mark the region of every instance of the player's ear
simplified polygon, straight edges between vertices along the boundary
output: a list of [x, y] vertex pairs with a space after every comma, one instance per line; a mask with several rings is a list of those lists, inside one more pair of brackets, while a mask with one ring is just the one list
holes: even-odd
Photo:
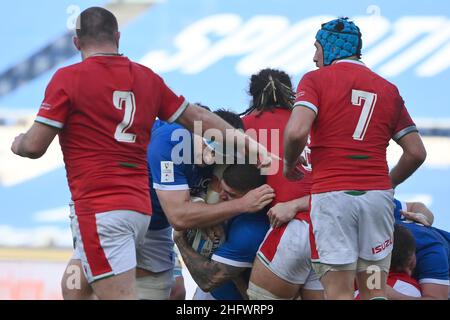
[[119, 48], [119, 45], [121, 33], [118, 30], [116, 33], [115, 31], [114, 38], [117, 48]]
[[78, 37], [74, 36], [73, 39], [73, 43], [75, 47], [78, 51], [81, 51], [80, 41]]

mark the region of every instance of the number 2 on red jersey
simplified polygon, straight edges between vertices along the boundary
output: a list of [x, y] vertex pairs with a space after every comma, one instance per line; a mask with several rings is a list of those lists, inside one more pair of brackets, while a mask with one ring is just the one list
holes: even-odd
[[364, 100], [364, 105], [363, 103], [361, 114], [358, 121], [356, 128], [353, 134], [353, 140], [363, 141], [372, 116], [377, 100], [377, 94], [372, 93], [364, 91], [356, 90], [352, 90], [352, 104], [355, 106], [362, 106], [362, 100]]
[[129, 133], [125, 132], [130, 129], [133, 123], [136, 110], [136, 106], [134, 93], [130, 91], [114, 91], [113, 96], [113, 103], [116, 109], [120, 110], [125, 109], [124, 113], [124, 117], [121, 123], [119, 123], [116, 129], [114, 136], [117, 141], [122, 142], [130, 143], [134, 143], [136, 139], [136, 134]]

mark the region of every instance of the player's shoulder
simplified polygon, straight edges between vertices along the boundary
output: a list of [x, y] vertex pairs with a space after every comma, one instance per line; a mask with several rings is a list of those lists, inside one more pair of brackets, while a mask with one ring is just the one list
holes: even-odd
[[[190, 134], [188, 130], [181, 125], [177, 123], [171, 123], [163, 121], [158, 119], [155, 122], [152, 129], [152, 139], [156, 138], [157, 137], [162, 137], [163, 139], [167, 139], [171, 141], [178, 141], [176, 136], [182, 136], [185, 134]], [[187, 131], [175, 136], [173, 132], [177, 130], [180, 130]]]
[[130, 60], [131, 64], [135, 67], [146, 72], [148, 72], [154, 74], [156, 73], [150, 68], [149, 67], [134, 61]]
[[148, 76], [159, 79], [162, 79], [158, 74], [149, 67], [147, 66], [134, 61], [130, 61], [135, 70], [137, 70], [147, 75]]
[[377, 83], [379, 87], [382, 87], [383, 91], [387, 92], [395, 96], [399, 96], [400, 94], [397, 86], [393, 83], [388, 80], [381, 75], [372, 70], [368, 68], [368, 74], [370, 78], [372, 83]]
[[[152, 129], [152, 135], [148, 152], [154, 157], [163, 157], [172, 152], [173, 147], [179, 143], [191, 138], [190, 132], [182, 126], [176, 123], [170, 123], [158, 120], [156, 120], [154, 126]], [[180, 132], [174, 132], [178, 130]]]
[[147, 66], [131, 60], [129, 59], [130, 64], [132, 68], [134, 75], [136, 79], [139, 79], [138, 83], [143, 83], [146, 85], [144, 86], [160, 87], [164, 85], [164, 81], [162, 77], [157, 73]]
[[332, 78], [333, 72], [334, 74], [334, 70], [330, 65], [329, 67], [325, 67], [314, 70], [308, 72], [303, 75], [299, 84], [299, 88], [302, 84], [303, 83], [307, 83], [311, 84], [311, 83], [315, 86], [323, 87], [328, 85], [327, 81]]
[[53, 80], [64, 80], [73, 78], [76, 72], [80, 69], [83, 64], [83, 62], [80, 62], [66, 66], [58, 68], [55, 72], [53, 76]]
[[79, 62], [62, 67], [57, 70], [60, 72], [71, 72], [79, 69], [85, 65], [86, 64], [85, 61], [81, 61]]
[[396, 85], [380, 75], [377, 74], [384, 86], [385, 91], [386, 90], [394, 96], [400, 96], [400, 93], [398, 88]]
[[433, 230], [439, 234], [443, 240], [444, 245], [449, 249], [449, 253], [450, 251], [450, 233], [444, 230], [436, 228], [433, 227]]
[[302, 80], [310, 79], [311, 80], [316, 80], [321, 79], [324, 75], [329, 73], [331, 69], [327, 68], [318, 68], [320, 69], [313, 70], [308, 72], [303, 75]]
[[434, 227], [433, 227], [426, 228], [429, 230], [430, 234], [432, 234], [435, 241], [449, 250], [450, 249], [449, 244], [450, 246], [449, 240], [450, 242], [450, 235], [448, 232], [438, 229]]

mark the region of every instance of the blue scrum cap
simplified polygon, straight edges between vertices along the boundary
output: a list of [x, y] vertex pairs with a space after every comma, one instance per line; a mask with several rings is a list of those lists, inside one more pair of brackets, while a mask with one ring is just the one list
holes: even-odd
[[338, 18], [322, 25], [316, 36], [316, 40], [320, 43], [323, 49], [324, 61], [324, 65], [328, 66], [335, 60], [353, 56], [360, 56], [362, 44], [360, 29], [352, 22], [347, 19], [349, 18]]

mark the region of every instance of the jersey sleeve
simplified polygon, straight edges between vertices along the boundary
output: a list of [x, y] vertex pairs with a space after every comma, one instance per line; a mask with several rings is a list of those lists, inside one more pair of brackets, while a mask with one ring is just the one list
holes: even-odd
[[427, 247], [419, 252], [416, 252], [417, 256], [417, 263], [415, 271], [415, 275], [420, 284], [424, 284], [429, 283], [429, 284], [450, 285], [449, 276], [449, 268], [448, 253], [445, 247], [439, 243], [433, 243], [433, 245]]
[[63, 128], [71, 105], [67, 87], [65, 79], [61, 71], [57, 71], [50, 81], [46, 89], [44, 99], [41, 105], [35, 120], [37, 122], [61, 129]]
[[400, 113], [394, 131], [393, 139], [394, 141], [398, 141], [405, 136], [410, 133], [414, 132], [418, 132], [418, 130], [416, 126], [408, 112], [406, 107], [404, 101], [398, 93], [398, 106], [400, 109]]
[[265, 232], [261, 233], [261, 237], [253, 232], [252, 231], [252, 222], [250, 221], [246, 223], [245, 219], [238, 219], [238, 221], [234, 220], [232, 224], [228, 226], [227, 239], [214, 253], [211, 258], [213, 260], [228, 265], [245, 268], [251, 268], [260, 244], [262, 242]]
[[188, 180], [184, 171], [184, 164], [176, 164], [171, 160], [171, 155], [173, 144], [163, 139], [154, 139], [153, 138], [148, 150], [148, 161], [153, 183], [153, 188], [156, 190], [189, 190]]
[[159, 78], [160, 88], [160, 94], [161, 102], [158, 117], [162, 120], [166, 121], [170, 123], [175, 122], [178, 118], [185, 110], [188, 106], [188, 103], [183, 96], [177, 96], [164, 82], [161, 78]]
[[310, 109], [317, 114], [319, 106], [319, 98], [317, 82], [314, 79], [315, 72], [310, 72], [305, 74], [298, 85], [294, 107], [302, 106]]
[[402, 209], [404, 211], [407, 211], [407, 207], [406, 202], [399, 201], [398, 199], [394, 199], [394, 215], [395, 221], [399, 221], [404, 220], [404, 218], [401, 213]]

